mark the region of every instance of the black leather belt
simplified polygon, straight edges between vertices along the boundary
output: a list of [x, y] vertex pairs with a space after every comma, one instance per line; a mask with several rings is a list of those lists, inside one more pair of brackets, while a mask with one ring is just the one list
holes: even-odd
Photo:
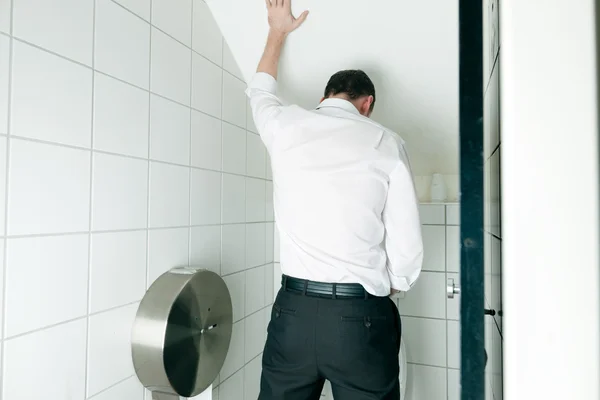
[[366, 299], [375, 297], [367, 292], [361, 284], [337, 283], [330, 283], [318, 282], [295, 278], [284, 275], [282, 277], [282, 286], [283, 290], [291, 292], [303, 294], [309, 296], [335, 299], [337, 298], [346, 299], [359, 298]]

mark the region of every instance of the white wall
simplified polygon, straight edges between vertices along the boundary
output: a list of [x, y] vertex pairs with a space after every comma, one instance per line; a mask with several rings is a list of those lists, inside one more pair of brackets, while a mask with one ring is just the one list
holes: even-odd
[[273, 238], [272, 185], [265, 151], [248, 117], [243, 80], [203, 0], [0, 0], [0, 259], [4, 260], [0, 276], [2, 400], [53, 399], [140, 400], [145, 396], [132, 368], [129, 344], [130, 327], [141, 296], [156, 277], [169, 268], [182, 265], [203, 265], [223, 275], [233, 297], [235, 322], [230, 353], [221, 374], [220, 400], [256, 398], [268, 311], [272, 296], [272, 270]]
[[500, 7], [502, 55], [501, 61], [502, 190], [503, 281], [505, 356], [504, 369], [505, 397], [511, 400], [528, 399], [597, 399], [600, 395], [600, 341], [598, 199], [598, 121], [595, 4], [592, 0], [566, 1], [550, 0], [541, 5], [536, 1], [504, 0]]

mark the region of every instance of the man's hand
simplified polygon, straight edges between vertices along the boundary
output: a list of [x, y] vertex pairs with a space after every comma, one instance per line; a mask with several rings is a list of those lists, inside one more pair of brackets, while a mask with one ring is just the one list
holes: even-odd
[[391, 297], [392, 296], [400, 292], [400, 290], [397, 290], [392, 288], [389, 296]]
[[286, 35], [298, 28], [306, 19], [308, 15], [308, 11], [304, 11], [297, 19], [292, 15], [291, 8], [291, 0], [266, 0], [266, 4], [268, 12], [268, 20], [271, 30], [281, 34]]

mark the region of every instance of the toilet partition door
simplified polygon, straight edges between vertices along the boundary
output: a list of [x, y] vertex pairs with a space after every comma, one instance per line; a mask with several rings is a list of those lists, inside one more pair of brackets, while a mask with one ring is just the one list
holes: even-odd
[[485, 400], [484, 309], [484, 263], [483, 240], [484, 217], [483, 108], [483, 66], [482, 27], [483, 9], [481, 0], [459, 0], [459, 76], [460, 158], [460, 243], [453, 244], [460, 247], [461, 280], [460, 287], [450, 287], [448, 295], [461, 290], [461, 312], [460, 316], [461, 338], [461, 400]]

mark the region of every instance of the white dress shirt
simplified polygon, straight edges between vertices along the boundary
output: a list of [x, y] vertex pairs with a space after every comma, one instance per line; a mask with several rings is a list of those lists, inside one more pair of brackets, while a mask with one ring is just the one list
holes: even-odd
[[417, 198], [408, 159], [401, 138], [384, 127], [361, 115], [351, 102], [340, 99], [326, 99], [314, 110], [310, 111], [294, 105], [284, 105], [276, 95], [277, 83], [273, 77], [264, 73], [257, 73], [247, 89], [255, 124], [270, 155], [273, 173], [275, 217], [280, 236], [280, 258], [282, 273], [293, 277], [329, 283], [360, 283], [370, 293], [377, 296], [388, 296], [391, 288], [406, 291], [414, 284], [421, 271], [423, 256], [423, 248]]

